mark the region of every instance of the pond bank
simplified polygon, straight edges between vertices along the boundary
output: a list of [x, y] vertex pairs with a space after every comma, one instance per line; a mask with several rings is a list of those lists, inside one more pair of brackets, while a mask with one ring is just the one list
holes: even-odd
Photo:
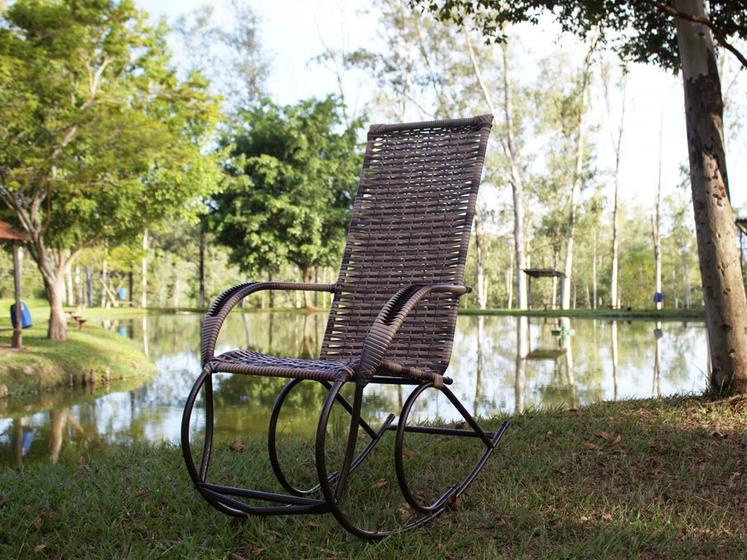
[[[51, 341], [46, 338], [46, 323], [48, 308], [34, 306], [30, 309], [34, 318], [34, 326], [23, 331], [23, 349], [19, 351], [9, 347], [10, 331], [4, 331], [8, 338], [3, 337], [0, 347], [0, 384], [7, 390], [0, 389], [9, 398], [38, 393], [65, 386], [100, 387], [116, 381], [150, 377], [155, 371], [152, 363], [135, 342], [98, 327], [87, 325], [80, 330], [69, 326], [67, 342]], [[0, 320], [0, 328], [10, 328], [9, 320], [5, 317]]]
[[[172, 446], [115, 447], [90, 457], [68, 458], [57, 465], [39, 464], [0, 472], [0, 557], [41, 557], [241, 558], [630, 558], [739, 558], [747, 555], [747, 399], [737, 399], [713, 404], [697, 397], [598, 404], [574, 411], [533, 412], [512, 417], [510, 430], [456, 512], [447, 513], [426, 528], [371, 544], [348, 536], [330, 517], [252, 518], [241, 523], [217, 513], [198, 498], [186, 476], [179, 450]], [[246, 452], [232, 452], [224, 441], [215, 448], [227, 472], [240, 472], [247, 478], [267, 469], [264, 441], [250, 440]], [[377, 453], [357, 473], [390, 458], [388, 453]], [[372, 479], [370, 489], [385, 486], [379, 478]], [[457, 459], [450, 468], [464, 467]], [[302, 453], [303, 446], [294, 446], [295, 453]]]

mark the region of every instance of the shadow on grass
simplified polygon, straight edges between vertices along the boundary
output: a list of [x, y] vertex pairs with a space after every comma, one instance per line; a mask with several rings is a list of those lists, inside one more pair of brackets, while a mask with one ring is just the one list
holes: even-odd
[[[170, 446], [115, 448], [89, 458], [0, 472], [0, 557], [153, 558], [553, 558], [739, 558], [747, 555], [747, 399], [712, 405], [696, 398], [600, 404], [574, 412], [537, 412], [513, 418], [512, 427], [494, 457], [465, 496], [459, 511], [446, 513], [428, 527], [372, 544], [350, 537], [329, 517], [258, 518], [236, 521], [214, 511], [199, 498], [187, 480], [179, 450]], [[251, 441], [244, 453], [229, 452], [227, 442], [218, 443], [215, 476], [265, 480], [269, 471], [264, 442]], [[447, 444], [415, 453], [413, 469], [426, 482], [468, 467], [469, 461]], [[370, 497], [373, 489], [396, 492], [380, 504], [394, 506], [395, 516], [400, 502], [393, 484], [383, 482], [392, 455], [386, 443], [357, 473], [359, 499]], [[301, 470], [308, 467], [311, 450], [304, 441], [289, 441], [283, 457]]]

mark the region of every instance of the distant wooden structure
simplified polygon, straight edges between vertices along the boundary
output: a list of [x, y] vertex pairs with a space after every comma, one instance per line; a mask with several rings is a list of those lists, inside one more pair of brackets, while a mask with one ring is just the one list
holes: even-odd
[[11, 348], [22, 348], [22, 322], [21, 299], [21, 267], [20, 244], [28, 241], [28, 236], [20, 232], [7, 223], [0, 220], [0, 241], [10, 244], [13, 256], [14, 293], [16, 322], [13, 332]]
[[[557, 279], [566, 277], [564, 273], [555, 269], [545, 268], [527, 268], [522, 270], [528, 277], [527, 289], [528, 299], [531, 299], [531, 280], [534, 278], [553, 278], [553, 295], [551, 305], [551, 309], [557, 309]], [[528, 301], [528, 307], [531, 307], [531, 301]]]

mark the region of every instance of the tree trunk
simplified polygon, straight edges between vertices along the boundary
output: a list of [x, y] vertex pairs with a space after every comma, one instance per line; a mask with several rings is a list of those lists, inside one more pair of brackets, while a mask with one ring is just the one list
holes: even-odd
[[147, 258], [149, 246], [148, 231], [144, 230], [142, 246], [143, 252], [143, 256], [141, 262], [141, 308], [147, 308], [148, 276]]
[[[304, 283], [313, 283], [313, 268], [309, 266], [302, 269], [302, 275]], [[304, 306], [308, 311], [313, 309], [312, 295], [310, 291], [304, 290], [303, 295]]]
[[18, 242], [13, 242], [12, 248], [13, 260], [14, 284], [14, 292], [16, 324], [13, 331], [11, 347], [19, 349], [22, 348], [22, 318], [21, 311], [22, 275], [21, 248]]
[[592, 254], [592, 293], [593, 299], [590, 307], [595, 310], [597, 306], [598, 278], [597, 277], [597, 229], [595, 225]]
[[568, 200], [569, 208], [564, 273], [561, 292], [561, 308], [566, 309], [570, 308], [571, 298], [570, 290], [572, 278], [574, 239], [574, 234], [576, 218], [575, 200], [580, 187], [581, 175], [583, 168], [585, 149], [585, 140], [586, 132], [584, 119], [588, 102], [588, 93], [590, 77], [591, 58], [596, 45], [597, 38], [595, 36], [585, 58], [580, 77], [581, 85], [581, 102], [576, 119], [575, 146], [575, 162]]
[[92, 264], [88, 264], [86, 267], [86, 295], [85, 302], [87, 307], [92, 307], [93, 305], [94, 293], [93, 295], [94, 287], [94, 279], [93, 281], [94, 268]]
[[[691, 183], [706, 320], [711, 358], [711, 388], [716, 393], [747, 392], [747, 318], [745, 294], [734, 224], [734, 218], [729, 196], [723, 137], [723, 101], [710, 30], [702, 25], [679, 19], [677, 23], [678, 41], [683, 78]], [[700, 0], [675, 0], [675, 6], [679, 11], [705, 18], [704, 2]]]
[[79, 308], [83, 306], [83, 286], [81, 276], [81, 269], [79, 265], [76, 265], [75, 270], [75, 305]]
[[65, 298], [67, 306], [72, 306], [75, 304], [74, 301], [73, 280], [72, 275], [71, 266], [69, 265], [65, 267], [64, 275], [65, 281]]
[[485, 297], [486, 293], [485, 280], [485, 275], [482, 251], [481, 246], [481, 231], [479, 218], [475, 215], [474, 222], [475, 245], [477, 276], [476, 296], [477, 302], [477, 307], [480, 309], [486, 309], [486, 304]]
[[[612, 143], [615, 156], [612, 226], [611, 272], [610, 295], [610, 304], [611, 308], [615, 309], [619, 308], [618, 286], [619, 268], [618, 263], [619, 257], [618, 253], [619, 237], [619, 193], [621, 148], [624, 130], [626, 101], [627, 81], [625, 73], [623, 79], [623, 86], [621, 110], [619, 124], [616, 135], [612, 131]], [[609, 83], [603, 72], [604, 89], [608, 115], [610, 118], [610, 125], [612, 128], [612, 113], [609, 96]]]
[[47, 273], [42, 273], [46, 296], [50, 306], [50, 315], [48, 327], [48, 338], [52, 340], [64, 341], [67, 337], [67, 325], [63, 307], [64, 282], [64, 278], [63, 274]]
[[514, 284], [513, 280], [514, 260], [515, 253], [512, 250], [510, 253], [510, 261], [509, 268], [507, 272], [507, 309], [513, 309], [513, 288]]
[[[652, 234], [654, 250], [655, 266], [655, 297], [662, 292], [662, 285], [661, 281], [662, 271], [661, 248], [661, 179], [662, 157], [662, 132], [663, 130], [662, 121], [660, 121], [659, 140], [659, 154], [657, 187], [655, 201], [655, 210], [652, 222]], [[658, 311], [662, 308], [662, 302], [657, 299], [655, 306]]]
[[109, 307], [107, 298], [109, 273], [108, 272], [108, 263], [106, 259], [102, 263], [101, 280], [102, 287], [101, 296], [101, 308]]
[[204, 215], [200, 217], [199, 234], [199, 264], [198, 281], [199, 285], [198, 290], [198, 308], [202, 310], [206, 307], [205, 278], [205, 263], [206, 241], [206, 219]]
[[[525, 262], [525, 247], [523, 193], [523, 175], [519, 152], [514, 135], [511, 89], [508, 68], [508, 46], [505, 40], [501, 45], [502, 50], [503, 82], [502, 80], [503, 108], [505, 123], [505, 133], [499, 136], [500, 144], [509, 164], [509, 177], [512, 188], [514, 223], [514, 249], [516, 261], [517, 308], [522, 309], [527, 309], [527, 277], [523, 269], [527, 268]], [[482, 91], [485, 100], [496, 122], [500, 122], [487, 85], [482, 76], [468, 31], [465, 34], [468, 50], [475, 74]]]

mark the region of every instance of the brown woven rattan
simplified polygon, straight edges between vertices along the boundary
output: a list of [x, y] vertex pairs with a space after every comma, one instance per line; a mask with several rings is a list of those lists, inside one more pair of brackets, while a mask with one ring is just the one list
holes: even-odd
[[[187, 400], [182, 423], [182, 447], [188, 472], [203, 497], [216, 508], [230, 515], [331, 512], [345, 529], [363, 538], [379, 538], [415, 527], [439, 515], [465, 491], [485, 463], [508, 426], [504, 423], [494, 432], [484, 432], [447, 386], [453, 381], [442, 376], [449, 363], [456, 321], [458, 298], [470, 290], [463, 284], [464, 266], [492, 117], [480, 116], [476, 118], [370, 126], [362, 171], [337, 282], [333, 284], [301, 284], [278, 282], [250, 282], [228, 289], [212, 304], [205, 317], [201, 332], [202, 371]], [[212, 374], [220, 372], [292, 378], [277, 398], [271, 415], [268, 443], [270, 461], [277, 480], [289, 494], [223, 486], [208, 482], [207, 475], [212, 448], [213, 424]], [[234, 350], [215, 356], [215, 346], [222, 324], [235, 305], [254, 292], [271, 289], [326, 291], [335, 294], [318, 360], [273, 357], [252, 350]], [[341, 503], [347, 478], [388, 430], [395, 430], [395, 469], [403, 498], [419, 516], [393, 531], [360, 527], [351, 522]], [[403, 462], [403, 435], [407, 432], [478, 438], [486, 445], [482, 455], [465, 479], [448, 487], [440, 497], [427, 506], [409, 489]], [[328, 390], [317, 427], [315, 463], [319, 484], [307, 490], [298, 489], [287, 481], [275, 450], [277, 419], [287, 396], [303, 380], [320, 381]], [[376, 432], [361, 418], [363, 388], [372, 382], [416, 386], [402, 407], [396, 427], [392, 414]], [[467, 429], [407, 425], [408, 419], [417, 399], [430, 388], [443, 393], [464, 418]], [[338, 401], [351, 416], [345, 456], [338, 472], [328, 474], [325, 445], [331, 408]], [[201, 464], [195, 464], [190, 447], [190, 417], [201, 390], [205, 396], [205, 434]], [[363, 429], [372, 440], [356, 455], [357, 430]], [[352, 405], [340, 394], [342, 385], [355, 382], [355, 394]], [[265, 507], [247, 503], [238, 498], [271, 502]]]
[[[250, 352], [211, 357], [223, 318], [224, 301], [220, 300], [209, 311], [203, 332], [203, 361], [213, 359], [216, 370], [250, 374], [335, 379], [341, 375], [341, 362], [357, 376], [368, 378], [378, 371], [383, 359], [408, 368], [416, 368], [425, 375], [442, 374], [449, 362], [456, 319], [458, 299], [466, 290], [444, 287], [461, 285], [482, 167], [492, 117], [482, 116], [476, 118], [395, 125], [374, 125], [370, 128], [360, 182], [337, 283], [333, 286], [315, 285], [309, 289], [321, 290], [332, 289], [335, 294], [319, 359], [333, 361], [325, 368], [319, 360], [305, 367], [297, 360], [289, 361]], [[395, 317], [421, 287], [445, 286], [420, 295], [418, 305], [411, 310], [394, 338], [388, 336]], [[392, 305], [387, 316], [375, 321], [387, 302], [402, 289], [404, 293]], [[283, 289], [304, 289], [300, 285], [268, 282], [267, 287]], [[365, 341], [368, 345], [366, 359], [362, 359]]]

